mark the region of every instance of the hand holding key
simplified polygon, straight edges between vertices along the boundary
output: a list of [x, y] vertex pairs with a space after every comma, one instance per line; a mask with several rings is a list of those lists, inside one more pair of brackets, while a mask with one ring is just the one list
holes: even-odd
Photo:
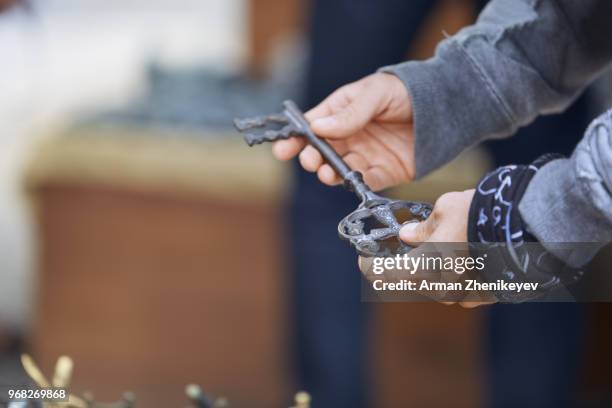
[[[352, 169], [334, 149], [329, 143], [315, 135], [306, 119], [295, 104], [285, 100], [283, 113], [248, 119], [235, 119], [235, 127], [244, 134], [245, 141], [250, 145], [289, 139], [294, 136], [300, 136], [309, 146], [317, 151], [326, 162], [344, 182], [345, 187], [356, 194], [361, 200], [359, 207], [340, 222], [338, 226], [338, 231], [341, 238], [349, 240], [362, 256], [382, 256], [410, 251], [411, 247], [400, 240], [398, 234], [403, 222], [426, 220], [431, 211], [431, 206], [427, 204], [386, 199], [374, 193], [364, 181], [360, 172]], [[404, 219], [399, 220], [396, 214], [404, 211]]]
[[[315, 133], [325, 138], [352, 169], [362, 173], [367, 184], [375, 191], [413, 180], [415, 174], [414, 143], [411, 102], [405, 87], [399, 79], [393, 75], [378, 73], [340, 88], [320, 104], [305, 115]], [[322, 155], [300, 138], [277, 141], [273, 148], [276, 158], [287, 161], [299, 154], [300, 163], [307, 171], [316, 172], [323, 183], [330, 185], [341, 184], [341, 178], [325, 161]]]

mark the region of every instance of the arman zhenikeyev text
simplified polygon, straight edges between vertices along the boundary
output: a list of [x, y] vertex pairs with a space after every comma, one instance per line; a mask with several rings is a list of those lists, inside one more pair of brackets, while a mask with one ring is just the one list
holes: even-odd
[[380, 279], [372, 281], [373, 290], [380, 291], [480, 291], [509, 291], [519, 293], [523, 291], [533, 291], [537, 290], [539, 283], [529, 282], [507, 282], [503, 280], [498, 280], [495, 282], [482, 282], [475, 280], [467, 280], [459, 282], [433, 282], [425, 280], [416, 281], [408, 280], [402, 280], [394, 282], [386, 282]]

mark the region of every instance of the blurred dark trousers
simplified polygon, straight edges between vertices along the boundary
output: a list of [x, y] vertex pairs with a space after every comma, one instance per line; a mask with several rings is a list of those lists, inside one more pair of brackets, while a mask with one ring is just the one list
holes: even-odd
[[[360, 274], [357, 268], [354, 250], [345, 242], [338, 239], [336, 225], [341, 218], [356, 207], [355, 197], [339, 188], [323, 186], [314, 175], [305, 172], [295, 164], [294, 185], [289, 208], [290, 266], [293, 273], [294, 343], [299, 385], [312, 393], [315, 408], [358, 408], [367, 406], [367, 305], [360, 303]], [[419, 26], [436, 2], [431, 0], [312, 0], [309, 26], [310, 58], [303, 104], [306, 109], [314, 106], [340, 86], [372, 73], [380, 66], [399, 62], [404, 58]], [[517, 308], [506, 306], [490, 309], [491, 323], [489, 327], [489, 389], [491, 397], [489, 407], [528, 406], [523, 404], [507, 405], [503, 401], [514, 401], [526, 395], [539, 397], [540, 407], [552, 406], [544, 400], [555, 392], [554, 402], [568, 394], [568, 388], [551, 389], [570, 378], [566, 361], [574, 361], [576, 355], [575, 338], [570, 335], [580, 317], [579, 311], [571, 305], [525, 305]], [[539, 373], [547, 378], [546, 383], [534, 389], [527, 371]], [[542, 320], [555, 322], [556, 331], [541, 324]], [[553, 335], [555, 347], [546, 343]], [[512, 358], [514, 364], [506, 365], [507, 358]], [[518, 322], [526, 322], [519, 330], [516, 326]]]
[[[357, 204], [355, 197], [339, 188], [332, 188], [322, 185], [314, 176], [299, 169], [296, 164], [294, 189], [290, 205], [290, 227], [294, 297], [295, 350], [300, 386], [313, 394], [313, 406], [320, 408], [359, 408], [367, 405], [367, 306], [360, 302], [360, 273], [357, 268], [355, 252], [347, 243], [338, 239], [336, 227], [339, 220], [355, 208]], [[312, 0], [309, 26], [310, 58], [303, 104], [307, 108], [314, 106], [340, 86], [372, 73], [380, 66], [400, 62], [404, 57], [420, 23], [435, 2], [428, 0]]]

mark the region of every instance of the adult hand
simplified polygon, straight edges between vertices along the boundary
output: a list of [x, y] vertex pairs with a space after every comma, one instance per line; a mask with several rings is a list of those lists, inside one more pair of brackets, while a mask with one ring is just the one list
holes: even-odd
[[[414, 138], [412, 116], [412, 105], [406, 88], [399, 78], [391, 74], [377, 73], [338, 89], [320, 104], [305, 114], [317, 136], [325, 138], [344, 159], [351, 168], [362, 173], [365, 181], [374, 191], [413, 180], [415, 173], [414, 148]], [[299, 154], [299, 160], [305, 170], [317, 173], [320, 180], [327, 185], [336, 185], [343, 181], [324, 160], [320, 153], [301, 138], [276, 141], [272, 150], [279, 160], [288, 160]]]

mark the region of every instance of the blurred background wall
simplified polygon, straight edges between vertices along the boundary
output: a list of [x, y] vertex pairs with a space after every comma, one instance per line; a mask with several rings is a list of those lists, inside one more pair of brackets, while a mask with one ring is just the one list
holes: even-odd
[[6, 278], [0, 286], [0, 319], [10, 326], [18, 328], [28, 326], [31, 294], [34, 243], [22, 197], [19, 175], [23, 169], [26, 152], [39, 130], [44, 133], [50, 127], [60, 127], [67, 121], [84, 112], [126, 105], [142, 94], [145, 80], [145, 63], [154, 60], [165, 66], [180, 67], [202, 64], [229, 71], [240, 70], [247, 57], [246, 4], [243, 0], [171, 1], [164, 0], [144, 1], [103, 1], [51, 0], [28, 2], [25, 6], [12, 8], [0, 16], [0, 53], [2, 60], [0, 111], [0, 193], [0, 208], [2, 265], [1, 272]]
[[[16, 357], [21, 350], [31, 352], [49, 374], [58, 355], [69, 354], [76, 359], [74, 391], [90, 390], [103, 400], [117, 399], [124, 390], [135, 390], [144, 406], [176, 406], [183, 403], [182, 386], [195, 381], [216, 394], [225, 394], [237, 406], [266, 407], [286, 405], [301, 382], [296, 374], [295, 343], [306, 349], [314, 345], [295, 341], [292, 287], [286, 219], [288, 197], [293, 182], [290, 168], [273, 160], [267, 148], [248, 149], [230, 127], [232, 117], [274, 112], [284, 98], [302, 98], [308, 50], [304, 33], [311, 3], [298, 0], [90, 0], [36, 0], [7, 9], [0, 15], [0, 340], [0, 383], [24, 379]], [[488, 372], [486, 310], [469, 311], [432, 304], [383, 304], [371, 308], [366, 360], [371, 368], [366, 386], [375, 406], [483, 407], [490, 380]], [[609, 400], [608, 309], [598, 306], [577, 330], [589, 337], [578, 375], [590, 386], [586, 406], [604, 406]], [[400, 188], [388, 194], [430, 201], [446, 191], [470, 188], [492, 164], [492, 157], [483, 150], [474, 150], [424, 181]], [[476, 8], [473, 1], [445, 0], [432, 7], [407, 48], [412, 58], [428, 58], [444, 31], [451, 34], [473, 20]], [[533, 361], [524, 353], [506, 355], [524, 366]], [[319, 381], [333, 384], [331, 373], [320, 367]], [[608, 257], [598, 259], [599, 269], [609, 269]], [[324, 332], [309, 337], [324, 340]]]

